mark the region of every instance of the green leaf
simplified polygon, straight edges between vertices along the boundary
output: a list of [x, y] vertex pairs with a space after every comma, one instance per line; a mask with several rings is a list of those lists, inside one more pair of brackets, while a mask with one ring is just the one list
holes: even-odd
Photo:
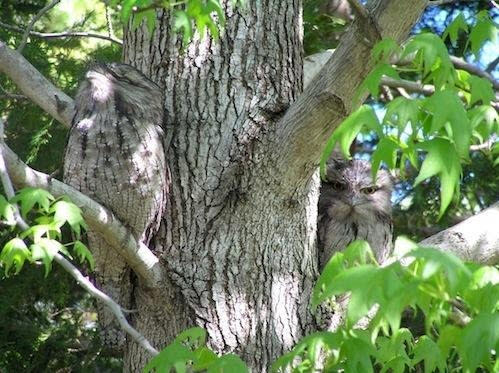
[[60, 230], [58, 226], [52, 223], [47, 224], [41, 224], [35, 225], [31, 227], [25, 231], [21, 233], [20, 237], [22, 238], [31, 237], [36, 244], [43, 237], [47, 238], [51, 237], [56, 238], [60, 237]]
[[470, 105], [472, 105], [480, 100], [482, 104], [486, 105], [490, 104], [490, 101], [494, 100], [495, 97], [491, 82], [483, 78], [478, 77], [471, 74], [468, 79], [471, 87], [471, 96]]
[[366, 105], [363, 105], [344, 120], [336, 129], [328, 141], [325, 149], [321, 157], [320, 163], [321, 175], [324, 179], [325, 175], [326, 163], [338, 141], [344, 156], [349, 157], [349, 148], [355, 138], [364, 126], [373, 130], [380, 135], [382, 135], [383, 130], [373, 109], [373, 108]]
[[378, 64], [367, 76], [357, 90], [355, 95], [354, 102], [358, 102], [360, 96], [367, 90], [373, 97], [377, 98], [379, 94], [380, 85], [381, 77], [386, 76], [391, 77], [397, 79], [401, 79], [397, 71], [390, 65], [386, 63]]
[[10, 269], [14, 266], [15, 269], [14, 274], [19, 273], [23, 266], [26, 259], [30, 258], [30, 253], [26, 245], [22, 239], [16, 237], [7, 242], [3, 248], [0, 254], [0, 262], [5, 268], [5, 275], [8, 276]]
[[236, 355], [232, 354], [227, 354], [222, 356], [216, 360], [210, 365], [206, 369], [207, 373], [225, 373], [223, 372], [230, 373], [232, 372], [237, 373], [245, 373], [249, 372], [249, 370], [245, 363]]
[[121, 17], [124, 24], [126, 24], [127, 23], [132, 11], [132, 9], [136, 4], [136, 0], [123, 0], [121, 11]]
[[202, 328], [198, 327], [194, 327], [180, 333], [175, 339], [176, 342], [181, 343], [185, 345], [190, 347], [191, 349], [195, 349], [205, 345], [207, 336], [206, 330]]
[[384, 367], [383, 371], [387, 371], [389, 367], [395, 372], [403, 372], [411, 362], [407, 354], [406, 345], [412, 345], [412, 340], [413, 338], [411, 332], [407, 329], [398, 329], [390, 338], [384, 337], [379, 337], [377, 341], [379, 347], [376, 353], [376, 361]]
[[473, 135], [478, 138], [479, 138], [480, 142], [485, 142], [493, 134], [499, 132], [499, 116], [496, 110], [492, 106], [484, 105], [479, 105], [481, 106], [476, 106], [469, 110], [467, 113], [470, 120], [470, 124], [473, 130]]
[[315, 285], [312, 294], [311, 301], [311, 305], [312, 311], [315, 311], [319, 304], [320, 304], [333, 296], [330, 294], [330, 292], [324, 292], [333, 281], [334, 277], [344, 270], [345, 266], [344, 261], [344, 253], [338, 252], [333, 255], [328, 262], [325, 267]]
[[450, 293], [451, 295], [456, 293], [468, 285], [471, 279], [472, 275], [470, 271], [459, 258], [449, 252], [445, 252], [435, 249], [424, 247], [419, 247], [408, 254], [409, 257], [424, 259], [421, 264], [423, 266], [422, 273], [422, 278], [426, 280], [438, 273], [437, 272], [442, 271], [448, 280]]
[[203, 371], [205, 370], [218, 359], [218, 357], [213, 351], [208, 348], [203, 346], [203, 347], [198, 348], [194, 351], [195, 357], [196, 355], [195, 363], [193, 366], [193, 370], [196, 371]]
[[417, 132], [417, 124], [419, 123], [419, 119], [421, 106], [421, 100], [417, 99], [410, 99], [400, 96], [390, 102], [386, 105], [387, 110], [384, 116], [383, 123], [393, 123], [399, 129], [399, 133], [405, 130], [410, 122], [413, 132]]
[[[412, 37], [407, 43], [404, 49], [404, 52], [401, 57], [402, 59], [416, 52], [416, 56], [422, 58], [424, 76], [432, 72], [429, 76], [434, 82], [437, 90], [441, 88], [446, 82], [453, 83], [454, 79], [454, 69], [452, 64], [446, 47], [442, 40], [436, 35], [432, 33], [422, 33]], [[417, 57], [414, 61], [418, 61]]]
[[419, 145], [420, 148], [428, 152], [418, 175], [415, 180], [414, 185], [416, 186], [424, 180], [438, 174], [440, 179], [441, 187], [440, 185], [441, 203], [439, 217], [440, 220], [451, 201], [454, 194], [459, 192], [459, 184], [460, 176], [462, 171], [458, 156], [454, 147], [447, 139], [440, 138], [436, 138]]
[[446, 365], [446, 361], [445, 356], [442, 355], [438, 346], [432, 339], [425, 335], [423, 335], [417, 341], [413, 350], [414, 356], [412, 362], [413, 366], [414, 365], [421, 361], [424, 361], [424, 372], [429, 373], [434, 372], [437, 367], [440, 372], [445, 372]]
[[45, 269], [45, 277], [47, 277], [51, 269], [53, 257], [54, 257], [55, 251], [51, 251], [44, 247], [37, 244], [32, 244], [30, 247], [32, 260], [37, 261], [41, 259]]
[[81, 241], [77, 240], [75, 242], [73, 247], [78, 258], [80, 258], [80, 262], [82, 263], [86, 260], [89, 264], [91, 271], [93, 271], [95, 266], [95, 262], [93, 257], [90, 251]]
[[326, 365], [334, 365], [337, 363], [337, 359], [341, 345], [344, 340], [344, 336], [339, 332], [315, 332], [305, 337], [289, 352], [281, 356], [272, 364], [271, 369], [272, 372], [288, 372], [287, 367], [292, 367], [297, 360], [301, 360], [301, 362], [295, 371], [299, 371], [300, 368], [304, 368], [301, 371], [311, 370], [316, 361], [310, 361], [310, 356], [315, 356], [318, 350], [318, 346], [321, 346], [329, 352], [329, 356]]
[[189, 17], [185, 11], [177, 10], [173, 12], [174, 18], [174, 30], [178, 32], [178, 31], [182, 32], [182, 45], [185, 47], [190, 41], [192, 37], [193, 33], [191, 21]]
[[153, 372], [170, 372], [175, 367], [175, 371], [183, 370], [184, 372], [187, 364], [195, 359], [195, 354], [187, 348], [178, 342], [173, 342], [173, 343], [164, 348], [160, 353], [148, 362], [143, 371], [144, 373]]
[[347, 316], [348, 325], [353, 325], [364, 316], [365, 316], [372, 306], [382, 298], [382, 270], [373, 265], [362, 265], [357, 267], [347, 269], [338, 274], [332, 281], [324, 286], [323, 295], [329, 297], [351, 291], [352, 293], [348, 307]]
[[376, 355], [376, 350], [374, 346], [371, 342], [369, 336], [366, 331], [352, 330], [348, 339], [346, 337], [342, 347], [342, 352], [345, 357], [345, 372], [364, 372], [366, 373], [373, 372], [371, 357]]
[[343, 253], [344, 260], [348, 267], [351, 267], [363, 264], [373, 264], [377, 263], [371, 248], [368, 242], [364, 240], [355, 240], [346, 247]]
[[36, 204], [43, 211], [47, 213], [49, 212], [50, 204], [55, 198], [48, 192], [42, 189], [36, 188], [23, 188], [12, 198], [11, 202], [20, 204], [21, 208], [21, 214], [25, 219], [27, 214]]
[[401, 50], [399, 44], [390, 38], [384, 38], [374, 46], [372, 50], [372, 55], [375, 62], [379, 62], [380, 61], [384, 62], [389, 63], [391, 57], [395, 54], [399, 54]]
[[148, 9], [150, 10], [141, 11], [136, 13], [133, 18], [132, 26], [132, 30], [134, 30], [138, 28], [141, 24], [143, 20], [145, 20], [148, 31], [149, 37], [151, 38], [153, 34], [154, 30], [156, 26], [156, 12], [152, 9]]
[[460, 31], [466, 32], [467, 34], [468, 30], [468, 26], [464, 17], [462, 13], [460, 13], [449, 25], [445, 30], [442, 36], [443, 41], [444, 40], [448, 37], [449, 37], [453, 46], [455, 47], [459, 34]]
[[11, 205], [4, 196], [0, 194], [0, 218], [4, 219], [2, 223], [7, 225], [14, 226], [16, 225], [16, 223], [14, 215], [14, 206]]
[[452, 325], [446, 325], [440, 330], [440, 334], [438, 339], [437, 344], [441, 352], [441, 356], [445, 357], [449, 356], [451, 350], [461, 338], [462, 331], [459, 327]]
[[45, 250], [47, 251], [48, 255], [54, 256], [56, 253], [60, 252], [67, 256], [67, 257], [72, 258], [70, 254], [64, 246], [59, 242], [57, 240], [45, 238], [40, 238], [37, 243], [40, 246]]
[[385, 162], [389, 169], [393, 169], [396, 167], [397, 155], [398, 150], [400, 146], [397, 140], [391, 137], [382, 137], [379, 141], [374, 152], [372, 156], [372, 174], [373, 180], [376, 180], [376, 176], [382, 161]]
[[478, 13], [477, 18], [477, 22], [470, 32], [469, 40], [471, 44], [471, 50], [476, 56], [484, 43], [489, 40], [491, 41], [495, 41], [497, 36], [497, 28], [496, 26], [488, 14], [487, 10], [483, 10]]
[[81, 234], [81, 228], [87, 229], [85, 221], [84, 222], [80, 208], [73, 203], [61, 200], [53, 204], [50, 209], [50, 213], [54, 213], [54, 220], [59, 227], [63, 225], [67, 222], [75, 233], [77, 238], [79, 238]]
[[463, 372], [474, 372], [481, 363], [491, 371], [492, 365], [492, 350], [499, 351], [499, 313], [490, 314], [486, 313], [480, 313], [476, 318], [466, 325], [462, 331], [461, 338], [458, 340], [457, 347], [463, 366]]
[[[469, 149], [471, 134], [471, 127], [463, 105], [456, 92], [449, 90], [437, 92], [430, 97], [424, 100], [423, 107], [431, 112], [433, 115], [431, 123], [431, 132], [435, 133], [443, 127], [445, 127], [448, 134], [453, 140], [456, 145], [456, 149], [460, 157], [464, 159], [469, 159]], [[447, 123], [450, 127], [446, 127]]]

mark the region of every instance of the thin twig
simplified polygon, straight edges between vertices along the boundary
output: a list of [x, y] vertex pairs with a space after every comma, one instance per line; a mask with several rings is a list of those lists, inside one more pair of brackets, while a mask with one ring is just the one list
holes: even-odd
[[491, 74], [492, 71], [496, 68], [499, 63], [499, 56], [498, 56], [489, 64], [485, 70], [487, 73]]
[[465, 2], [471, 2], [475, 1], [478, 2], [478, 0], [432, 0], [434, 1], [429, 1], [427, 5], [428, 7], [433, 6], [437, 6], [446, 5], [454, 3]]
[[0, 98], [19, 100], [26, 100], [29, 98], [23, 95], [11, 93], [6, 90], [1, 84], [0, 86], [0, 91], [4, 92], [1, 95], [0, 93]]
[[493, 134], [492, 134], [490, 138], [488, 140], [481, 144], [473, 145], [470, 146], [470, 150], [473, 151], [487, 150], [491, 150], [493, 145], [496, 143], [498, 136], [499, 135]]
[[[158, 351], [153, 347], [147, 339], [130, 325], [126, 319], [122, 311], [122, 307], [106, 294], [98, 289], [70, 262], [57, 252], [54, 256], [54, 260], [66, 270], [79, 284], [83, 288], [95, 298], [105, 304], [112, 312], [118, 321], [122, 329], [131, 336], [134, 341], [147, 351], [154, 356], [158, 355]], [[0, 176], [3, 188], [8, 199], [13, 198], [15, 194], [13, 186], [9, 176], [3, 155], [4, 143], [3, 135], [4, 129], [3, 121], [0, 118]], [[17, 225], [23, 230], [29, 229], [29, 225], [24, 220], [19, 213], [18, 207], [14, 203], [14, 212]]]
[[114, 38], [114, 34], [111, 17], [109, 7], [106, 3], [105, 5], [105, 11], [107, 27], [108, 34], [109, 38]]
[[54, 0], [39, 11], [32, 19], [25, 30], [20, 44], [17, 49], [17, 50], [21, 54], [27, 42], [29, 35], [33, 28], [35, 24], [44, 14], [57, 5], [60, 1], [61, 0]]
[[[123, 44], [123, 41], [113, 36], [109, 36], [101, 34], [90, 32], [86, 32], [68, 31], [53, 33], [45, 33], [34, 31], [30, 31], [30, 35], [41, 38], [46, 39], [68, 38], [73, 37], [80, 37], [95, 38], [112, 42], [121, 45]], [[22, 32], [26, 31], [20, 27], [0, 22], [0, 27], [18, 32]]]

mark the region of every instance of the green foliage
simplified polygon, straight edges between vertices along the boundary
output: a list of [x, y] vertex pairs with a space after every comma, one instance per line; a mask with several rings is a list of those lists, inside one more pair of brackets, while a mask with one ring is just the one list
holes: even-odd
[[20, 276], [5, 277], [2, 267], [0, 270], [0, 332], [0, 372], [61, 372], [68, 371], [81, 373], [88, 372], [122, 372], [119, 359], [109, 357], [100, 344], [96, 322], [96, 315], [92, 311], [91, 297], [82, 289], [74, 286], [74, 279], [59, 266], [55, 266], [48, 277], [44, 275], [44, 270], [38, 266], [25, 266]]
[[240, 358], [233, 354], [227, 354], [219, 357], [211, 350], [206, 345], [207, 334], [205, 330], [199, 327], [195, 327], [187, 330], [178, 335], [173, 342], [163, 349], [157, 356], [150, 360], [143, 370], [144, 373], [153, 372], [169, 372], [173, 370], [178, 373], [190, 371], [197, 372], [219, 373], [226, 372], [242, 373], [249, 372], [248, 368]]
[[[348, 157], [350, 146], [360, 132], [373, 131], [379, 140], [377, 147], [373, 154], [373, 178], [383, 161], [391, 169], [399, 168], [403, 177], [408, 163], [414, 167], [419, 168], [419, 159], [426, 153], [419, 174], [414, 180], [414, 186], [433, 176], [438, 176], [440, 183], [440, 208], [437, 219], [442, 218], [452, 200], [459, 196], [462, 173], [462, 163], [470, 161], [469, 154], [470, 144], [477, 141], [481, 144], [498, 132], [499, 122], [496, 110], [491, 105], [494, 95], [491, 83], [485, 79], [454, 68], [443, 40], [435, 34], [423, 33], [411, 37], [400, 50], [392, 40], [382, 40], [373, 50], [373, 57], [377, 64], [358, 89], [357, 96], [361, 97], [367, 90], [373, 98], [378, 98], [380, 82], [383, 76], [400, 79], [409, 74], [413, 80], [415, 74], [419, 75], [425, 84], [431, 84], [434, 88], [435, 93], [425, 96], [414, 94], [411, 98], [399, 97], [385, 104], [386, 112], [381, 122], [369, 107], [363, 106], [348, 117], [336, 130], [330, 138], [321, 161], [321, 170], [324, 170], [325, 161], [337, 142]], [[497, 29], [485, 12], [477, 15], [477, 22], [471, 29], [470, 36], [479, 33], [472, 43], [472, 49], [475, 54], [487, 39], [494, 38]], [[454, 43], [459, 32], [469, 30], [462, 17], [457, 17], [449, 26], [444, 34], [443, 38], [450, 37]], [[389, 64], [389, 58], [395, 53], [410, 61], [410, 65], [402, 68]], [[499, 163], [496, 159], [493, 164]]]
[[[385, 267], [378, 267], [366, 242], [355, 241], [344, 252], [336, 253], [326, 266], [313, 291], [312, 308], [316, 309], [321, 302], [330, 302], [331, 298], [346, 293], [350, 293], [346, 325], [333, 332], [319, 332], [303, 338], [292, 351], [279, 358], [273, 365], [273, 371], [284, 371], [291, 367], [296, 372], [310, 372], [317, 368], [319, 355], [324, 357], [325, 370], [330, 371], [340, 370], [369, 372], [378, 371], [384, 372], [389, 371], [397, 372], [420, 371], [415, 368], [422, 363], [425, 372], [446, 371], [449, 362], [457, 356], [461, 362], [464, 372], [473, 372], [480, 367], [493, 372], [495, 361], [495, 352], [499, 347], [499, 272], [497, 268], [464, 263], [451, 254], [428, 248], [418, 247], [415, 243], [401, 238], [396, 242], [396, 250], [399, 254], [408, 251], [403, 257], [411, 262], [406, 266], [397, 261]], [[407, 307], [421, 310], [425, 316], [426, 332], [423, 336], [413, 335], [409, 329], [401, 327], [402, 313]], [[366, 330], [353, 329], [356, 322], [367, 315], [375, 304], [379, 307]]]
[[[4, 216], [11, 219], [10, 224], [11, 228], [10, 237], [15, 236], [7, 241], [0, 252], [0, 267], [3, 267], [4, 275], [8, 276], [13, 268], [15, 274], [19, 273], [26, 260], [35, 263], [42, 263], [45, 268], [45, 272], [47, 276], [51, 269], [51, 264], [55, 254], [60, 252], [71, 259], [71, 255], [65, 246], [72, 246], [81, 262], [87, 261], [93, 267], [93, 259], [89, 251], [81, 241], [77, 240], [64, 245], [60, 242], [63, 238], [62, 228], [69, 228], [69, 234], [79, 239], [81, 235], [81, 228], [86, 229], [86, 225], [81, 214], [81, 210], [65, 198], [56, 199], [47, 191], [35, 188], [26, 188], [20, 190], [9, 202], [1, 195], [0, 202], [3, 206]], [[23, 218], [34, 223], [27, 229], [21, 232], [16, 232], [12, 217], [8, 215], [15, 209], [14, 205], [20, 205]], [[29, 240], [32, 244], [27, 245], [25, 240]]]
[[[182, 43], [183, 47], [190, 43], [196, 30], [202, 40], [206, 36], [207, 32], [216, 40], [225, 24], [226, 16], [219, 0], [189, 0], [173, 1], [165, 0], [161, 1], [155, 0], [112, 0], [111, 5], [115, 7], [119, 6], [121, 18], [125, 24], [132, 18], [131, 26], [133, 30], [140, 26], [144, 20], [151, 37], [156, 25], [156, 12], [153, 10], [161, 8], [172, 11], [174, 18], [174, 30], [182, 33]], [[234, 7], [243, 5], [244, 0], [232, 0], [231, 3]]]

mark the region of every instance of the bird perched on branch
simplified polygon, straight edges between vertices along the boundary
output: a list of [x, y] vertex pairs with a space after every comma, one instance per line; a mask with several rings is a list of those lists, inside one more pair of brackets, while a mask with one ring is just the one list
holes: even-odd
[[391, 175], [382, 169], [378, 171], [376, 181], [373, 182], [370, 163], [362, 160], [349, 160], [339, 159], [335, 153], [327, 162], [326, 176], [321, 185], [318, 209], [319, 210], [318, 229], [319, 251], [319, 264], [321, 271], [333, 254], [344, 249], [351, 242], [358, 239], [366, 240], [370, 245], [379, 263], [383, 263], [392, 252], [392, 234], [393, 230], [390, 199], [393, 187], [393, 181]]
[[[166, 170], [162, 131], [163, 108], [162, 90], [158, 86], [135, 68], [125, 64], [112, 63], [96, 65], [89, 69], [79, 87], [75, 100], [75, 114], [69, 136], [64, 159], [64, 181], [108, 208], [128, 227], [135, 238], [147, 244], [159, 226], [166, 199]], [[96, 263], [95, 278], [97, 285], [124, 308], [129, 308], [132, 289], [130, 266], [96, 232], [88, 231], [88, 242]], [[101, 325], [103, 343], [119, 351], [125, 340], [125, 335], [111, 313], [98, 305], [99, 321]]]

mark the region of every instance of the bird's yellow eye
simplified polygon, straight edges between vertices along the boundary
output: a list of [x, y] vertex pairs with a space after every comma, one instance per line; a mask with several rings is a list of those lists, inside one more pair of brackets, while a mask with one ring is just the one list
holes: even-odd
[[367, 194], [372, 194], [376, 192], [379, 188], [376, 186], [368, 186], [370, 187], [362, 188], [361, 191], [362, 193]]

